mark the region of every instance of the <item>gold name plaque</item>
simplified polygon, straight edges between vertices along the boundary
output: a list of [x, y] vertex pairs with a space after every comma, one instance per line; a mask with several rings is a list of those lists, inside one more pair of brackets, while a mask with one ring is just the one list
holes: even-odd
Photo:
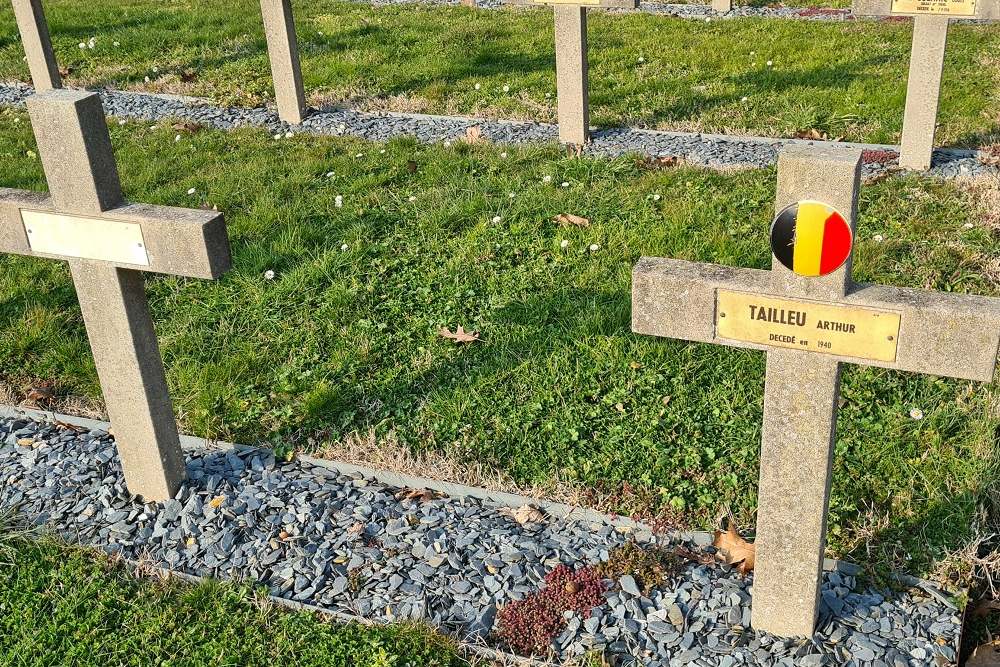
[[716, 336], [720, 338], [769, 346], [887, 362], [895, 361], [900, 323], [900, 314], [895, 312], [821, 302], [796, 300], [721, 289], [717, 291], [716, 316]]
[[71, 258], [99, 260], [115, 263], [149, 266], [149, 259], [139, 224], [38, 211], [22, 210], [21, 215], [29, 246], [33, 252]]
[[976, 0], [892, 0], [891, 13], [896, 14], [922, 14], [956, 16], [976, 16]]

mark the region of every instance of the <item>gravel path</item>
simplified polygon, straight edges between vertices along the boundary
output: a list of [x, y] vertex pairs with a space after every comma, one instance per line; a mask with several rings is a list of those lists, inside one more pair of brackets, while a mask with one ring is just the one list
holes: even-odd
[[[260, 581], [275, 595], [379, 620], [424, 619], [461, 638], [490, 642], [498, 607], [538, 590], [546, 573], [561, 564], [576, 567], [601, 562], [628, 537], [611, 526], [553, 519], [521, 525], [487, 501], [465, 498], [397, 499], [400, 490], [361, 476], [348, 476], [304, 462], [279, 463], [269, 449], [190, 450], [187, 464], [190, 479], [174, 499], [161, 504], [135, 504], [126, 492], [112, 438], [105, 431], [79, 431], [23, 418], [0, 418], [0, 510], [13, 508], [20, 516], [82, 543], [134, 559], [145, 558], [176, 571], [200, 576]], [[557, 658], [565, 659], [593, 649], [603, 650], [615, 664], [719, 666], [750, 665], [851, 665], [859, 667], [934, 667], [954, 661], [961, 620], [942, 594], [928, 585], [896, 593], [868, 588], [844, 572], [826, 573], [820, 627], [812, 639], [781, 639], [748, 629], [751, 580], [721, 566], [690, 563], [663, 586], [641, 596], [631, 577], [603, 581], [603, 602], [588, 613], [565, 614], [565, 628], [552, 644]]]
[[[101, 91], [101, 96], [107, 113], [114, 118], [151, 121], [167, 119], [186, 119], [214, 128], [226, 130], [238, 127], [262, 127], [276, 136], [291, 132], [306, 132], [319, 135], [352, 136], [375, 141], [384, 141], [401, 136], [412, 136], [423, 142], [454, 142], [462, 139], [470, 127], [479, 126], [485, 139], [502, 144], [549, 143], [558, 141], [558, 127], [552, 124], [413, 114], [367, 113], [350, 110], [313, 111], [302, 125], [291, 127], [279, 120], [275, 112], [265, 108], [219, 107], [189, 98], [118, 91]], [[691, 164], [717, 169], [766, 167], [775, 163], [779, 149], [786, 143], [824, 143], [770, 138], [748, 138], [618, 128], [597, 130], [584, 150], [585, 154], [610, 157], [635, 154], [651, 157], [675, 157]], [[929, 174], [945, 178], [1000, 173], [998, 169], [982, 164], [974, 150], [937, 150]], [[865, 176], [874, 176], [896, 167], [899, 156], [891, 146], [866, 146]], [[33, 90], [22, 84], [0, 84], [0, 106], [21, 106]]]

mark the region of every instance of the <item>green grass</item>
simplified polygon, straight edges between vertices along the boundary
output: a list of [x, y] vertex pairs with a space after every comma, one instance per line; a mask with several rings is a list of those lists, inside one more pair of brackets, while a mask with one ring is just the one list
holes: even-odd
[[311, 613], [286, 611], [268, 601], [265, 595], [248, 587], [212, 582], [195, 585], [133, 577], [121, 565], [114, 565], [98, 553], [49, 541], [33, 542], [0, 534], [0, 667], [67, 665], [104, 667], [109, 665], [220, 666], [282, 665], [337, 667], [449, 667], [463, 664], [450, 641], [422, 626], [365, 627], [353, 624], [333, 624]]
[[[234, 270], [218, 282], [151, 277], [148, 290], [176, 409], [187, 432], [246, 442], [293, 436], [307, 449], [357, 433], [397, 437], [406, 445], [488, 464], [522, 482], [566, 481], [617, 493], [627, 483], [637, 494], [619, 493], [619, 510], [633, 509], [636, 496], [689, 525], [707, 526], [720, 507], [729, 505], [744, 525], [754, 522], [764, 363], [761, 353], [643, 337], [630, 333], [630, 270], [642, 254], [761, 268], [769, 264], [767, 229], [773, 209], [774, 170], [725, 174], [690, 168], [650, 171], [631, 160], [568, 159], [555, 148], [441, 147], [398, 141], [383, 145], [346, 139], [299, 136], [276, 141], [260, 131], [185, 133], [178, 143], [172, 127], [112, 126], [126, 193], [132, 200], [184, 206], [215, 204], [226, 213], [234, 252]], [[974, 533], [973, 521], [995, 485], [996, 395], [985, 385], [851, 366], [844, 375], [831, 515], [831, 549], [859, 560], [923, 571]], [[953, 184], [909, 177], [889, 179], [863, 188], [856, 268], [859, 280], [997, 296], [1000, 237], [977, 219], [972, 198]], [[2, 256], [0, 262], [0, 375], [15, 384], [53, 378], [65, 393], [99, 397], [99, 387], [67, 267], [59, 262]], [[4, 186], [45, 189], [25, 115], [0, 112]], [[438, 336], [440, 327], [482, 331], [482, 342], [461, 348]], [[551, 216], [565, 212], [587, 216], [588, 229], [558, 227]], [[921, 421], [908, 416], [915, 406], [925, 414]]]
[[[748, 19], [705, 23], [639, 13], [618, 16], [591, 11], [590, 42], [592, 122], [600, 126], [638, 125], [666, 129], [790, 136], [814, 128], [848, 140], [897, 143], [902, 122], [912, 26], [869, 22], [833, 23]], [[380, 8], [333, 0], [295, 3], [305, 82], [314, 103], [345, 103], [364, 108], [555, 120], [556, 98], [551, 10], [496, 11], [420, 6]], [[105, 3], [82, 0], [49, 0], [46, 5], [58, 57], [73, 84], [191, 93], [222, 101], [255, 104], [273, 95], [258, 3], [239, 0], [196, 1], [125, 0], [110, 13]], [[950, 33], [940, 112], [939, 145], [979, 146], [1000, 136], [1000, 26], [952, 26]], [[29, 78], [10, 9], [0, 10], [0, 80]], [[95, 37], [95, 48], [78, 48]]]

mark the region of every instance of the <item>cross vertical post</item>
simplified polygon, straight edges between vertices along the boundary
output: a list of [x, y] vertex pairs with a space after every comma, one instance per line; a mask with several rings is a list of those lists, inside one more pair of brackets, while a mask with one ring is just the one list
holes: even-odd
[[560, 142], [581, 145], [589, 141], [589, 94], [587, 40], [587, 8], [575, 5], [554, 5], [558, 117]]
[[713, 11], [721, 13], [726, 13], [732, 10], [732, 0], [712, 0], [711, 6]]
[[922, 15], [914, 18], [913, 36], [900, 153], [900, 166], [907, 169], [925, 170], [931, 166], [947, 37], [950, 20], [947, 16]]
[[40, 0], [12, 0], [14, 12], [35, 90], [40, 92], [62, 87], [61, 77], [52, 46], [46, 19]]
[[306, 115], [306, 105], [293, 15], [290, 0], [260, 0], [278, 114], [280, 119], [291, 124], [300, 124]]

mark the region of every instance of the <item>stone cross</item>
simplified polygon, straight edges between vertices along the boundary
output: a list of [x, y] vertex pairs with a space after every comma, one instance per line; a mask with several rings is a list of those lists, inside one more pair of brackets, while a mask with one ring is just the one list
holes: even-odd
[[519, 0], [515, 4], [534, 5], [552, 5], [554, 10], [554, 26], [556, 57], [557, 91], [559, 135], [560, 141], [567, 144], [582, 145], [589, 141], [589, 85], [587, 48], [587, 8], [637, 8], [640, 0]]
[[269, 55], [278, 114], [280, 119], [291, 124], [300, 124], [306, 115], [306, 105], [299, 58], [296, 33], [290, 0], [260, 0], [262, 14]]
[[987, 20], [1000, 20], [1000, 0], [854, 0], [852, 12], [856, 16], [914, 16], [914, 24], [900, 154], [900, 166], [907, 169], [925, 170], [931, 165], [948, 28], [951, 18]]
[[40, 0], [12, 0], [13, 7], [35, 90], [41, 92], [61, 87], [62, 83], [58, 65], [54, 55], [46, 20]]
[[62, 89], [34, 95], [26, 101], [51, 195], [0, 188], [0, 252], [68, 260], [129, 490], [149, 502], [172, 498], [185, 476], [185, 466], [158, 345], [144, 290], [143, 272], [215, 279], [230, 267], [230, 251], [224, 219], [219, 212], [125, 203], [101, 102], [98, 94]]
[[[784, 636], [813, 635], [817, 617], [824, 551], [841, 366], [850, 363], [987, 382], [992, 381], [1000, 339], [1000, 299], [858, 283], [852, 280], [850, 255], [842, 266], [823, 277], [806, 277], [787, 269], [775, 255], [771, 271], [644, 257], [633, 267], [632, 328], [635, 333], [767, 351], [752, 615], [753, 628]], [[778, 156], [777, 211], [799, 201], [808, 206], [819, 202], [837, 209], [853, 231], [856, 213], [861, 159], [860, 150], [790, 146]]]

